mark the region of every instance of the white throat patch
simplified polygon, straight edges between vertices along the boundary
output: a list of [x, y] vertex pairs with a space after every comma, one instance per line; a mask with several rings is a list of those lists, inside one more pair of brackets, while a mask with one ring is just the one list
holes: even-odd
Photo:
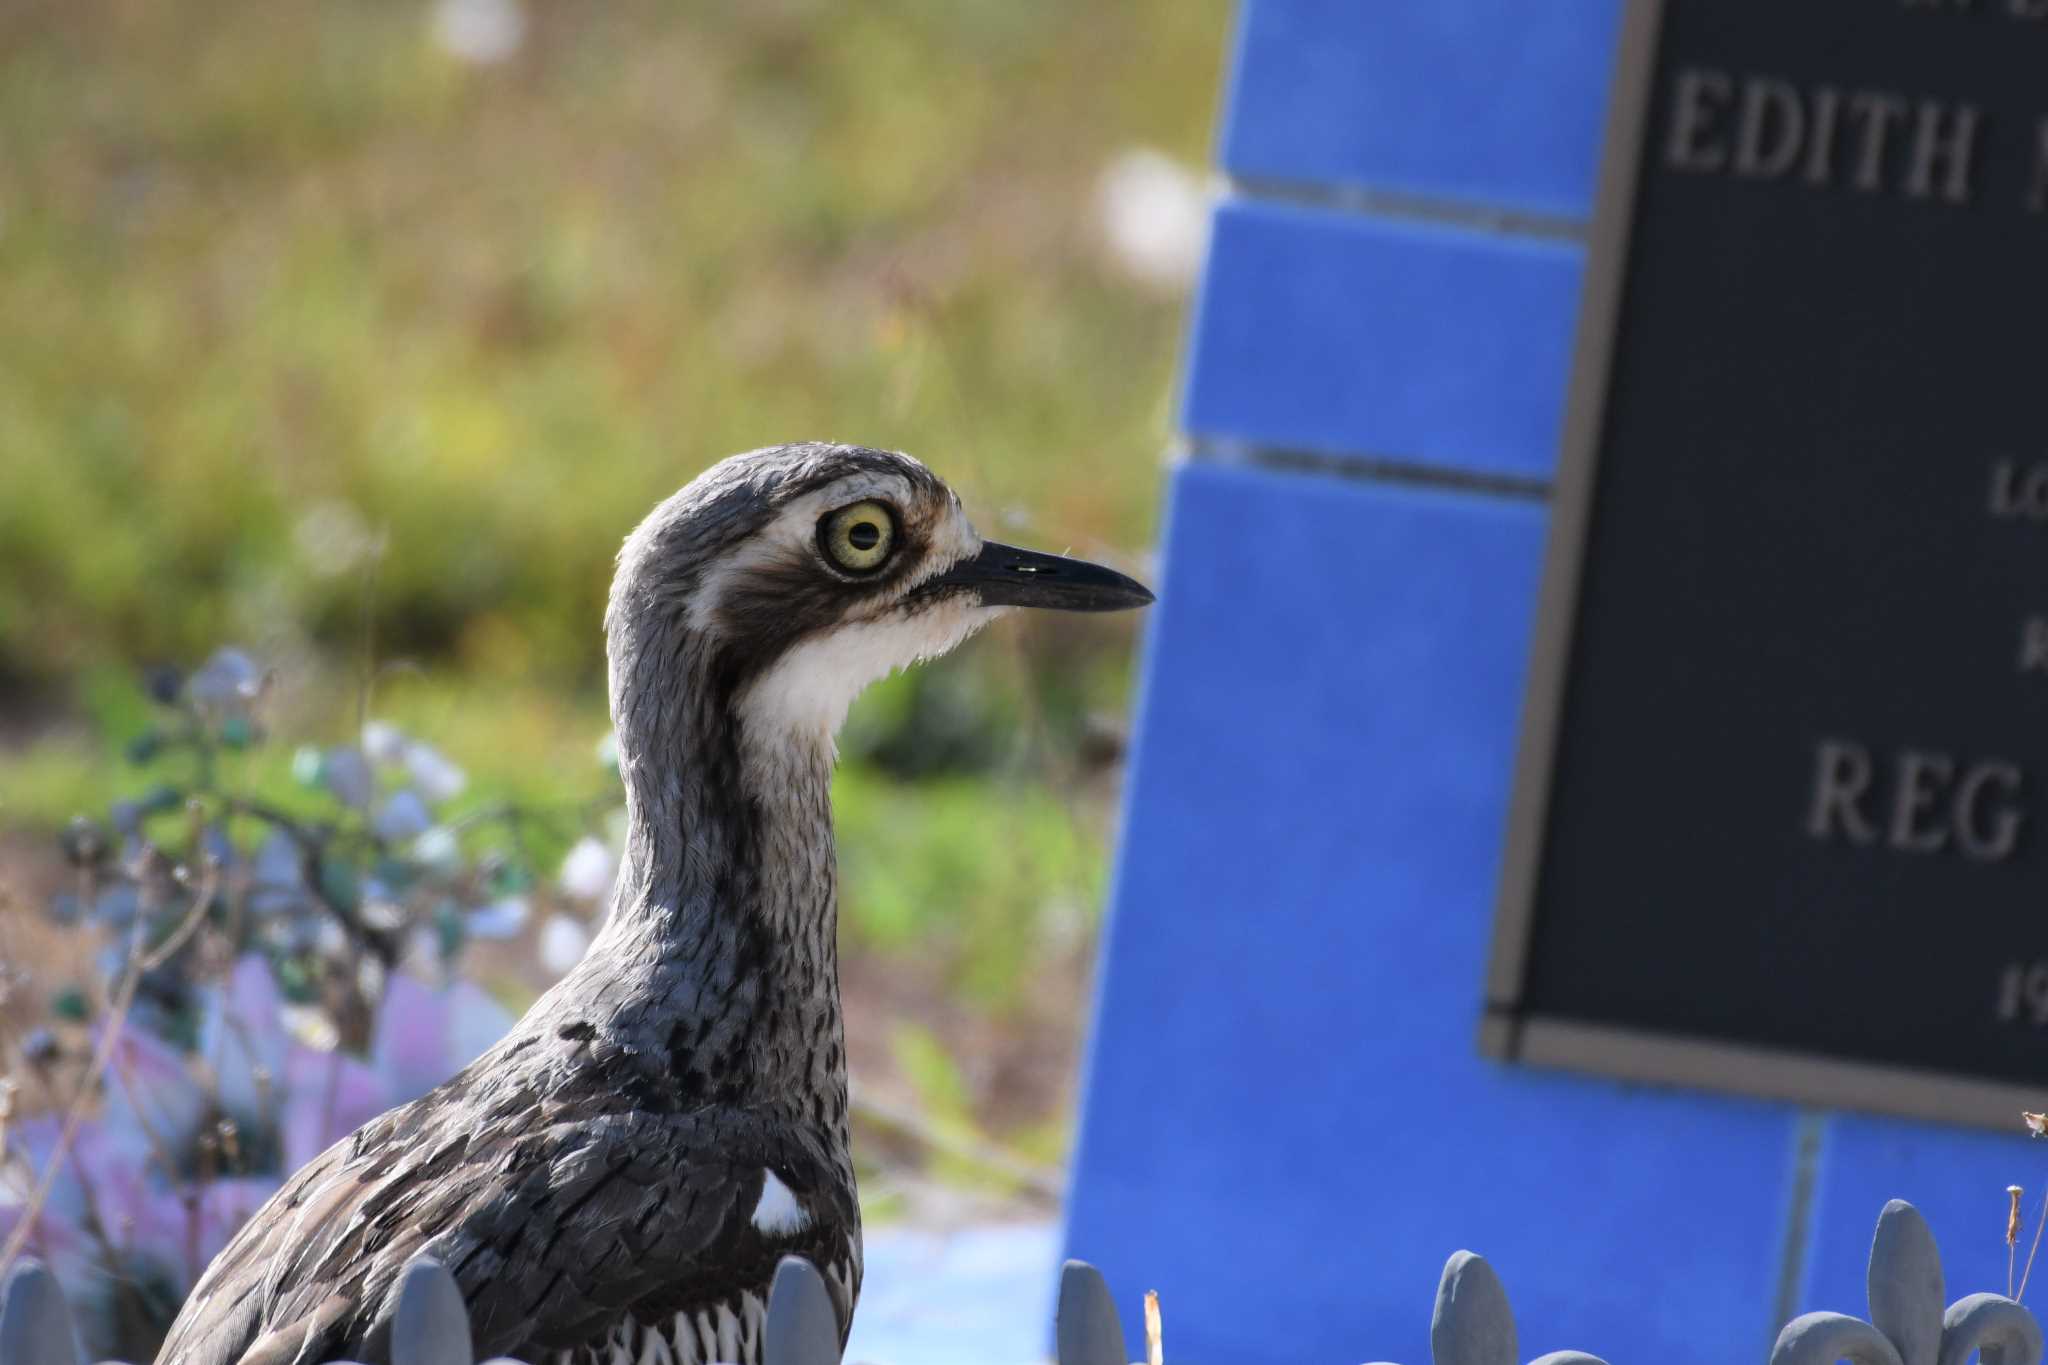
[[761, 1194], [751, 1219], [752, 1225], [765, 1235], [772, 1237], [786, 1236], [800, 1231], [811, 1223], [810, 1216], [798, 1202], [793, 1194], [772, 1169], [764, 1168], [764, 1180]]
[[792, 733], [831, 742], [858, 693], [895, 670], [946, 653], [998, 614], [1001, 609], [985, 607], [963, 594], [905, 610], [889, 610], [875, 619], [843, 623], [790, 649], [749, 687], [740, 708], [749, 730], [763, 736]]

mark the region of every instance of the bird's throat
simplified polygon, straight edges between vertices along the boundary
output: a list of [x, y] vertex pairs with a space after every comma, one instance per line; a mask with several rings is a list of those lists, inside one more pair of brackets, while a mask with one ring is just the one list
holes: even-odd
[[836, 863], [830, 805], [831, 737], [798, 731], [749, 733], [736, 707], [710, 687], [634, 712], [631, 696], [619, 698], [619, 745], [629, 815], [626, 847], [610, 919], [583, 966], [595, 974], [581, 989], [604, 993], [637, 1014], [630, 1030], [661, 1055], [684, 1099], [764, 1105], [804, 1096], [826, 1096], [829, 1113], [813, 1116], [843, 1126], [846, 1091], [836, 952]]

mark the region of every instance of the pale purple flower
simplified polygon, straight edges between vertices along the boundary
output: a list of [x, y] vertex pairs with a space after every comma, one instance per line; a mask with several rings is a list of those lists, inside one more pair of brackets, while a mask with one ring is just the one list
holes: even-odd
[[[402, 973], [389, 975], [374, 1021], [375, 1045], [370, 1061], [293, 1042], [281, 1016], [285, 1007], [266, 960], [249, 953], [203, 998], [200, 1050], [189, 1058], [131, 1025], [114, 1045], [101, 1114], [80, 1124], [27, 1246], [59, 1276], [85, 1327], [88, 1348], [106, 1317], [110, 1276], [149, 1271], [183, 1289], [290, 1172], [377, 1115], [440, 1084], [504, 1035], [513, 1018], [481, 988], [463, 981], [438, 990]], [[61, 1120], [53, 1114], [8, 1124], [6, 1149], [0, 1152], [0, 1239], [10, 1234], [57, 1143]], [[193, 1167], [193, 1143], [208, 1136], [211, 1106], [203, 1077], [212, 1076], [221, 1106], [244, 1135], [276, 1122], [283, 1170], [249, 1174], [225, 1146], [215, 1146], [211, 1178], [199, 1182], [178, 1178]], [[119, 1260], [112, 1265], [95, 1227]]]
[[466, 917], [467, 932], [474, 937], [486, 939], [506, 939], [516, 936], [525, 925], [530, 917], [531, 905], [527, 897], [520, 895], [508, 895], [470, 912]]
[[479, 985], [467, 980], [457, 980], [447, 989], [449, 1018], [444, 1079], [466, 1066], [502, 1039], [515, 1022], [515, 1016]]
[[82, 1204], [87, 1202], [107, 1238], [121, 1251], [160, 1261], [189, 1275], [203, 1267], [204, 1261], [190, 1261], [182, 1254], [196, 1232], [191, 1212], [163, 1178], [156, 1147], [144, 1133], [131, 1128], [114, 1128], [103, 1122], [82, 1124], [71, 1147], [60, 1184], [67, 1180], [79, 1186]]
[[434, 822], [427, 806], [418, 793], [408, 787], [392, 793], [379, 807], [372, 821], [372, 828], [379, 838], [392, 842], [413, 839], [428, 829]]
[[[231, 1176], [214, 1178], [200, 1190], [195, 1225], [190, 1232], [197, 1254], [190, 1263], [197, 1267], [191, 1278], [196, 1278], [242, 1226], [282, 1184], [278, 1178], [267, 1176]], [[185, 1201], [178, 1199], [181, 1210]]]
[[263, 916], [296, 911], [308, 905], [308, 889], [305, 876], [303, 851], [295, 839], [281, 829], [272, 829], [259, 846], [251, 864], [248, 908], [254, 915]]
[[423, 1095], [495, 1043], [511, 1026], [513, 1016], [473, 982], [458, 981], [439, 991], [404, 973], [394, 973], [387, 981], [384, 998], [379, 1007], [371, 1066], [390, 1088], [392, 1103], [403, 1103]]
[[261, 693], [264, 680], [263, 670], [249, 654], [239, 648], [225, 647], [215, 651], [186, 682], [185, 694], [196, 707], [208, 713], [220, 716], [244, 714]]
[[185, 1056], [131, 1021], [111, 1047], [106, 1075], [107, 1081], [100, 1122], [109, 1130], [149, 1136], [173, 1150], [183, 1147], [197, 1133], [206, 1112], [206, 1098], [193, 1081]]
[[463, 770], [430, 744], [410, 737], [390, 722], [373, 719], [363, 727], [361, 751], [373, 763], [385, 767], [403, 769], [427, 804], [438, 804], [459, 795], [466, 786], [467, 778]]
[[269, 964], [261, 955], [250, 953], [237, 960], [224, 989], [213, 985], [204, 991], [198, 1053], [198, 1061], [212, 1070], [222, 1106], [245, 1121], [268, 1118], [275, 1114], [279, 1084], [289, 1040], [279, 1016], [282, 998]]
[[430, 745], [417, 740], [407, 742], [402, 761], [404, 768], [427, 801], [438, 804], [457, 797], [466, 788], [467, 778], [463, 770]]
[[[26, 1248], [50, 1267], [67, 1287], [91, 1283], [97, 1250], [85, 1229], [88, 1207], [83, 1185], [72, 1172], [61, 1171], [38, 1215]], [[47, 1115], [8, 1124], [5, 1150], [0, 1152], [0, 1240], [11, 1236], [56, 1145], [60, 1120]]]
[[375, 792], [375, 778], [368, 761], [357, 747], [344, 745], [328, 749], [321, 766], [322, 780], [335, 797], [347, 805], [359, 809], [367, 809]]
[[286, 1063], [289, 1086], [281, 1117], [281, 1135], [286, 1166], [294, 1170], [395, 1103], [389, 1079], [361, 1061], [338, 1052], [322, 1052], [300, 1045], [291, 1046]]

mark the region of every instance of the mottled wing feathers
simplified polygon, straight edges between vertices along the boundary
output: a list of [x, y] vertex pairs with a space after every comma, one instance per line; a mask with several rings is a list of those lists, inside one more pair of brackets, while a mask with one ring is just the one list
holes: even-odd
[[341, 1187], [330, 1183], [346, 1151], [338, 1144], [301, 1168], [229, 1242], [191, 1291], [159, 1355], [159, 1360], [184, 1365], [228, 1365], [241, 1359], [257, 1335], [263, 1318], [265, 1272], [275, 1260], [294, 1217], [292, 1211], [313, 1194], [338, 1193]]
[[431, 1248], [456, 1275], [470, 1303], [478, 1348], [495, 1354], [578, 1347], [606, 1331], [627, 1310], [651, 1309], [667, 1295], [702, 1282], [708, 1253], [732, 1224], [745, 1191], [726, 1148], [696, 1119], [632, 1113], [612, 1116], [560, 1131], [545, 1173], [532, 1173], [486, 1201]]
[[[578, 1116], [556, 1101], [475, 1107], [439, 1094], [383, 1116], [307, 1165], [237, 1235], [197, 1285], [158, 1359], [160, 1365], [312, 1365], [332, 1359], [386, 1360], [395, 1286], [406, 1261], [426, 1251], [452, 1271], [470, 1308], [476, 1347], [484, 1356], [568, 1349], [597, 1340], [627, 1311], [653, 1321], [747, 1287], [764, 1290], [780, 1253], [748, 1223], [769, 1162], [800, 1190], [825, 1188], [825, 1163], [808, 1142], [771, 1138], [746, 1116], [716, 1109], [681, 1115], [618, 1110]], [[841, 1258], [852, 1212], [832, 1198], [813, 1235], [836, 1229], [832, 1256]]]

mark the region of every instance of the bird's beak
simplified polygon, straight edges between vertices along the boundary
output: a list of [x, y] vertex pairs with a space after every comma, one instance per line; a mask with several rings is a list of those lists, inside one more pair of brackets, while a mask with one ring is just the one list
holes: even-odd
[[1135, 580], [1098, 564], [985, 541], [979, 553], [958, 563], [925, 585], [934, 589], [956, 588], [973, 591], [985, 607], [1014, 606], [1080, 611], [1111, 611], [1142, 607], [1155, 601], [1153, 593]]

